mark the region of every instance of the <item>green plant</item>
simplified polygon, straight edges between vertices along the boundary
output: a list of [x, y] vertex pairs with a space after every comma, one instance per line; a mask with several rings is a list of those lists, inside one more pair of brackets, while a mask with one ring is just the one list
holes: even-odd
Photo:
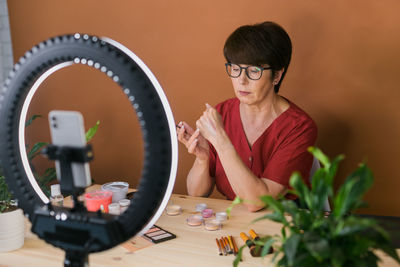
[[2, 213], [10, 209], [12, 205], [12, 198], [11, 194], [8, 189], [7, 185], [5, 181], [5, 178], [1, 172], [1, 169], [0, 172], [0, 213]]
[[[40, 187], [45, 194], [49, 197], [50, 195], [50, 189], [49, 184], [56, 180], [57, 176], [56, 175], [56, 171], [54, 167], [47, 168], [43, 174], [39, 174], [33, 167], [32, 160], [41, 153], [42, 148], [50, 144], [46, 142], [36, 142], [28, 152], [28, 157], [34, 175]], [[93, 138], [97, 131], [101, 121], [97, 121], [96, 124], [87, 131], [85, 136], [86, 138], [86, 142], [89, 142]], [[34, 120], [41, 117], [41, 115], [34, 115], [26, 122], [25, 127], [27, 127], [32, 124]]]
[[[339, 155], [332, 161], [317, 148], [310, 147], [309, 151], [322, 163], [322, 167], [313, 176], [311, 190], [306, 185], [297, 171], [290, 177], [291, 192], [299, 196], [300, 205], [309, 209], [300, 209], [296, 203], [290, 200], [276, 200], [270, 196], [262, 196], [260, 200], [274, 212], [264, 215], [254, 221], [268, 219], [282, 224], [281, 235], [263, 237], [256, 242], [257, 249], [261, 249], [261, 255], [265, 256], [273, 245], [275, 250], [272, 260], [278, 266], [376, 266], [379, 259], [375, 254], [376, 250], [381, 250], [400, 263], [399, 257], [390, 242], [389, 236], [378, 224], [375, 220], [355, 216], [351, 212], [365, 205], [362, 199], [363, 195], [371, 186], [373, 182], [373, 174], [365, 164], [361, 164], [353, 173], [349, 175], [342, 186], [334, 194], [333, 181], [337, 171], [339, 162], [343, 159], [344, 155]], [[333, 208], [331, 213], [327, 215], [323, 207], [326, 196], [332, 200]], [[243, 246], [234, 262], [234, 266], [238, 265], [242, 252]], [[236, 200], [237, 204], [243, 200]]]

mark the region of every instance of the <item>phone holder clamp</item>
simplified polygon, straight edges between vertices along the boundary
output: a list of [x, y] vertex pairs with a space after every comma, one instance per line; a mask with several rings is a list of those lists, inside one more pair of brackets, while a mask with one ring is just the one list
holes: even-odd
[[78, 196], [84, 193], [86, 187], [82, 187], [75, 185], [73, 177], [72, 167], [72, 163], [86, 163], [91, 161], [94, 157], [92, 146], [89, 144], [84, 147], [58, 146], [50, 144], [41, 151], [41, 153], [47, 156], [51, 160], [58, 160], [60, 163], [60, 169], [61, 177], [59, 177], [60, 182], [61, 192], [65, 195], [72, 195], [75, 204], [79, 204]]

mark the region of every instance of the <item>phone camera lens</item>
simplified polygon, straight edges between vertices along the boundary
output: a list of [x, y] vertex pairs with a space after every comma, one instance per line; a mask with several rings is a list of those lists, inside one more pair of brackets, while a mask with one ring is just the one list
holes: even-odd
[[53, 128], [57, 128], [58, 127], [57, 124], [53, 124]]

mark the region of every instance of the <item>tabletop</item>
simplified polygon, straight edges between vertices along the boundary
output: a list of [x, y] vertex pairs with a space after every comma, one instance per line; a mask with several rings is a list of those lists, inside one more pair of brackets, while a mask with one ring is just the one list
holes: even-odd
[[[233, 208], [231, 215], [220, 230], [208, 231], [202, 226], [189, 226], [186, 221], [189, 216], [195, 214], [195, 205], [201, 203], [205, 203], [216, 212], [223, 211], [230, 205], [231, 201], [217, 199], [193, 197], [182, 195], [173, 194], [168, 204], [174, 204], [182, 207], [182, 214], [174, 216], [170, 216], [164, 213], [155, 224], [174, 234], [177, 238], [156, 244], [147, 245], [143, 248], [133, 251], [128, 249], [123, 245], [119, 245], [109, 250], [89, 255], [89, 265], [102, 267], [111, 266], [225, 266], [232, 266], [234, 255], [220, 256], [218, 250], [215, 239], [231, 234], [240, 248], [244, 243], [239, 236], [240, 232], [247, 232], [253, 228], [259, 235], [273, 235], [279, 233], [281, 228], [279, 224], [266, 220], [259, 221], [254, 223], [251, 221], [269, 212], [263, 211], [254, 213], [248, 212], [245, 206], [239, 204]], [[0, 254], [0, 267], [37, 266], [63, 266], [64, 252], [60, 249], [54, 247], [37, 238], [37, 236], [30, 232], [30, 224], [28, 221], [24, 247], [18, 250]], [[243, 252], [243, 260], [238, 266], [273, 266], [270, 262], [272, 255], [267, 256], [263, 259], [258, 257], [252, 257], [247, 246]], [[385, 261], [378, 266], [397, 266], [393, 260], [380, 252], [379, 256]], [[141, 237], [136, 237], [132, 240], [144, 239]]]

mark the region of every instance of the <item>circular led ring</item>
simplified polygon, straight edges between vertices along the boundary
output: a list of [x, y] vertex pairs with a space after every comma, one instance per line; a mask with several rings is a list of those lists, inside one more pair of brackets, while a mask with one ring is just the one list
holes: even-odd
[[[83, 64], [103, 72], [115, 82], [119, 84], [135, 111], [139, 120], [144, 140], [144, 164], [139, 186], [132, 202], [127, 211], [120, 216], [116, 217], [116, 223], [120, 225], [124, 232], [126, 240], [138, 233], [142, 233], [152, 226], [162, 213], [172, 192], [176, 176], [178, 152], [174, 119], [166, 97], [159, 83], [146, 65], [130, 50], [114, 40], [79, 33], [72, 35], [64, 35], [49, 39], [35, 46], [22, 57], [10, 73], [0, 94], [0, 165], [12, 192], [19, 199], [19, 204], [31, 221], [35, 210], [39, 209], [47, 204], [49, 200], [40, 189], [30, 169], [25, 146], [25, 123], [29, 105], [37, 89], [46, 78], [59, 69], [75, 64]], [[89, 248], [89, 252], [105, 250], [118, 244], [115, 243], [108, 247]]]

